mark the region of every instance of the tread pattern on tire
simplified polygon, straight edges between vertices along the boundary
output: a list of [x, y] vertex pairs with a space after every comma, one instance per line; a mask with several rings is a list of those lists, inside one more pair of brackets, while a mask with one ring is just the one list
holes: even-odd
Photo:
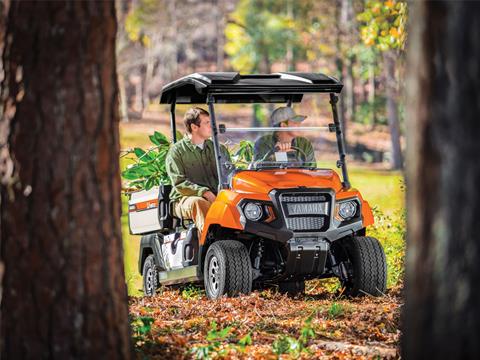
[[230, 296], [235, 296], [241, 293], [246, 294], [251, 292], [252, 284], [252, 272], [250, 260], [247, 249], [241, 242], [233, 240], [220, 240], [211, 245], [211, 249], [216, 252], [220, 262], [225, 264], [225, 282], [224, 293]]
[[350, 294], [356, 296], [365, 293], [375, 296], [379, 296], [384, 294], [386, 289], [387, 271], [386, 258], [382, 247], [380, 243], [376, 238], [370, 237], [353, 237], [351, 240], [350, 252], [354, 268], [354, 282]]

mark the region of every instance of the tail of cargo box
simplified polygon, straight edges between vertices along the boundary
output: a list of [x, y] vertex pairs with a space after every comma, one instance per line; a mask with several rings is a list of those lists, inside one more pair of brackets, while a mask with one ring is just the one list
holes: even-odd
[[129, 207], [128, 217], [129, 223], [130, 233], [135, 235], [140, 234], [146, 234], [159, 231], [162, 232], [172, 228], [172, 218], [169, 214], [170, 199], [169, 196], [171, 189], [171, 185], [160, 185], [147, 190], [136, 191], [130, 194], [130, 198], [128, 203]]

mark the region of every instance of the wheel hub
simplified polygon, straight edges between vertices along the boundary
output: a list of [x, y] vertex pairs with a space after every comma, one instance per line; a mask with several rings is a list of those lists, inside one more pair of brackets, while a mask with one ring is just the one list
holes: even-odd
[[153, 271], [150, 267], [147, 271], [146, 276], [146, 283], [145, 281], [146, 292], [149, 294], [151, 294], [153, 289], [154, 284], [153, 283]]
[[208, 279], [209, 277], [210, 289], [211, 289], [213, 294], [218, 294], [219, 290], [219, 283], [220, 279], [219, 274], [219, 264], [218, 260], [216, 256], [213, 256], [210, 258], [208, 270], [209, 269]]

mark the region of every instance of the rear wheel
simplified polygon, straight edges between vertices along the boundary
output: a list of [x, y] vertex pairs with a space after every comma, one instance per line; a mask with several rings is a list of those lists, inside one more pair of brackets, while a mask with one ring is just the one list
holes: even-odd
[[293, 297], [304, 294], [305, 292], [305, 281], [285, 281], [287, 282], [283, 282], [279, 283], [279, 292], [283, 294], [287, 294], [289, 296]]
[[158, 286], [158, 271], [156, 266], [155, 259], [153, 254], [148, 255], [144, 262], [142, 274], [143, 276], [143, 289], [145, 296], [151, 296], [155, 295], [156, 290]]
[[380, 296], [384, 294], [386, 289], [387, 273], [387, 267], [385, 255], [383, 248], [379, 241], [375, 238], [371, 237], [354, 237], [345, 241], [345, 249], [348, 257], [349, 277], [342, 283], [346, 288], [345, 295], [358, 296], [367, 294], [375, 296]]
[[207, 252], [204, 265], [204, 280], [207, 297], [211, 299], [217, 299], [224, 295], [233, 296], [243, 293], [245, 294], [251, 292], [252, 284], [252, 271], [251, 264], [247, 249], [242, 243], [232, 240], [223, 240], [216, 242], [210, 246]]

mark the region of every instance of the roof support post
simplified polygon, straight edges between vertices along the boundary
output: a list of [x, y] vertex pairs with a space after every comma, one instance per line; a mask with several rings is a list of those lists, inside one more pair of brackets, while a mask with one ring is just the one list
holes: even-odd
[[342, 134], [342, 125], [339, 120], [337, 108], [338, 97], [334, 93], [330, 93], [330, 103], [332, 108], [333, 118], [335, 126], [336, 131], [337, 145], [340, 159], [337, 162], [337, 167], [341, 168], [342, 172], [343, 180], [343, 187], [347, 189], [350, 188], [350, 184], [348, 174], [346, 163], [345, 145], [344, 140]]
[[221, 155], [219, 143], [218, 138], [218, 131], [216, 123], [214, 108], [214, 98], [210, 93], [207, 98], [207, 103], [209, 108], [213, 142], [214, 148], [214, 153], [216, 161], [217, 172], [218, 176], [218, 192], [223, 189], [227, 188], [227, 186], [224, 182], [224, 178], [222, 169], [223, 169], [221, 161]]
[[174, 100], [171, 104], [170, 109], [170, 119], [172, 135], [172, 143], [175, 144], [177, 140], [176, 133], [176, 122], [175, 113], [176, 103], [175, 98]]

